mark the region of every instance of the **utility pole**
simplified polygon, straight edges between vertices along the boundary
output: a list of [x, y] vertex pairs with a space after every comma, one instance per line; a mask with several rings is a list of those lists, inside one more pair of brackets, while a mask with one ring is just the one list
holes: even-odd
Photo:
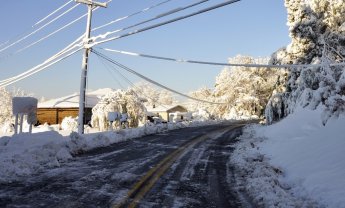
[[84, 44], [84, 52], [82, 64], [81, 82], [80, 85], [79, 106], [78, 128], [78, 133], [83, 135], [84, 131], [84, 120], [85, 113], [84, 111], [85, 107], [85, 103], [86, 97], [85, 99], [86, 89], [87, 72], [88, 66], [88, 57], [89, 59], [90, 48], [86, 45], [90, 43], [91, 25], [92, 13], [93, 7], [107, 7], [106, 3], [93, 2], [92, 0], [74, 0], [78, 3], [82, 3], [87, 5], [88, 7], [88, 14]]

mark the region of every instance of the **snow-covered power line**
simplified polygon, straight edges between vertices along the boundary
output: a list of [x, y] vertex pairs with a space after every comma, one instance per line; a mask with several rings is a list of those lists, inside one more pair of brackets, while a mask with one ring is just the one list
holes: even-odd
[[[131, 52], [111, 49], [105, 48], [99, 48], [106, 51], [123, 54], [133, 56], [143, 57], [148, 58], [164, 60], [177, 62], [180, 63], [185, 63], [202, 64], [207, 65], [228, 66], [232, 66], [249, 67], [253, 67], [274, 68], [289, 68], [308, 67], [320, 67], [323, 65], [321, 64], [288, 64], [282, 65], [262, 64], [242, 64], [226, 63], [212, 62], [200, 61], [183, 59], [179, 59], [166, 57], [150, 55]], [[343, 63], [333, 63], [329, 65], [331, 66], [344, 66], [345, 62], [341, 62]]]
[[71, 0], [69, 1], [60, 7], [49, 14], [45, 17], [40, 20], [31, 27], [34, 27], [41, 23], [56, 13], [65, 7], [69, 4], [73, 2], [73, 0]]
[[[0, 81], [0, 87], [4, 87], [14, 83], [30, 76], [40, 71], [41, 71], [49, 66], [58, 62], [68, 57], [73, 54], [82, 49], [82, 45], [81, 41], [83, 36], [81, 36], [73, 42], [63, 49], [49, 58], [47, 59], [42, 63], [20, 74], [10, 78]], [[69, 52], [74, 49], [76, 49], [72, 52]], [[61, 58], [59, 58], [63, 56], [65, 57]], [[68, 55], [64, 54], [68, 53]]]
[[196, 98], [192, 97], [177, 91], [172, 89], [157, 82], [137, 72], [130, 68], [125, 66], [102, 54], [94, 50], [92, 50], [93, 53], [102, 58], [110, 62], [127, 71], [149, 82], [157, 86], [167, 90], [171, 92], [187, 98], [190, 99], [200, 102], [202, 102], [212, 104], [219, 104], [223, 105], [224, 103], [225, 105], [228, 103], [213, 102]]
[[159, 19], [175, 13], [182, 11], [209, 1], [210, 0], [202, 0], [195, 3], [193, 3], [183, 7], [179, 7], [168, 11], [160, 14], [153, 18], [146, 20], [140, 22], [130, 26], [123, 28], [119, 29], [99, 35], [95, 37], [91, 37], [93, 42], [97, 40], [98, 39], [102, 39], [106, 38], [110, 35], [126, 30], [127, 30], [146, 23]]
[[[53, 35], [70, 26], [76, 22], [80, 20], [88, 14], [86, 12], [85, 14], [75, 19], [67, 24], [56, 30], [47, 35], [36, 41], [16, 51], [14, 54], [21, 52], [31, 47], [48, 38]], [[92, 10], [95, 11], [100, 7], [97, 7]]]
[[[60, 7], [49, 14], [45, 17], [41, 19], [36, 23], [30, 27], [30, 29], [37, 26], [39, 24], [54, 14], [59, 11], [70, 3], [74, 1], [72, 0], [70, 0], [70, 1], [66, 3]], [[5, 41], [5, 42], [0, 44], [0, 47], [4, 45], [5, 45], [11, 41], [9, 40]], [[22, 34], [26, 33], [27, 32], [23, 32]], [[22, 35], [17, 35], [17, 37], [20, 36]]]
[[[70, 26], [80, 20], [88, 14], [86, 13], [81, 16], [75, 19], [67, 24], [56, 30], [47, 35], [36, 41], [18, 50], [13, 54], [12, 55], [16, 54], [25, 50], [31, 47], [48, 38], [53, 35]], [[94, 9], [93, 7], [93, 11], [95, 11], [100, 8], [99, 7], [95, 7]], [[107, 3], [112, 1], [113, 0], [109, 0]]]
[[35, 34], [44, 28], [57, 20], [63, 16], [70, 12], [74, 9], [79, 5], [79, 3], [75, 5], [67, 10], [50, 21], [40, 27], [32, 32], [16, 41], [9, 45], [1, 49], [0, 48], [0, 52], [1, 52], [21, 42], [31, 36]]
[[[220, 8], [233, 3], [240, 1], [241, 0], [231, 0], [221, 3], [217, 4], [213, 6], [209, 7], [206, 8], [193, 13], [182, 16], [169, 20], [156, 24], [140, 29], [134, 31], [118, 36], [102, 40], [97, 42], [91, 43], [90, 42], [89, 47], [114, 40], [119, 39], [125, 37], [143, 32], [149, 30], [162, 26], [175, 22], [191, 17], [197, 15], [216, 9]], [[106, 35], [105, 37], [104, 34], [102, 38], [106, 38]]]
[[9, 82], [7, 82], [3, 84], [1, 82], [0, 87], [5, 87], [19, 81], [35, 74], [47, 68], [52, 65], [57, 63], [69, 57], [82, 49], [83, 48], [78, 48], [71, 52], [66, 55], [65, 55], [60, 58], [55, 60], [44, 66], [40, 67], [36, 70], [32, 72], [29, 74], [27, 74]]
[[29, 70], [11, 78], [10, 78], [3, 80], [0, 81], [0, 84], [2, 84], [9, 81], [13, 80], [21, 76], [23, 76], [27, 74], [32, 72], [33, 71], [37, 68], [51, 61], [76, 47], [81, 47], [82, 44], [81, 41], [83, 37], [84, 36], [81, 36], [78, 38], [70, 44], [60, 51], [44, 61], [42, 64], [36, 66]]
[[117, 22], [121, 21], [134, 16], [148, 11], [154, 8], [162, 5], [171, 1], [173, 0], [165, 0], [165, 1], [158, 3], [154, 5], [148, 7], [139, 11], [133, 13], [129, 15], [121, 17], [107, 23], [100, 26], [96, 27], [93, 29], [92, 30], [92, 31], [96, 31], [97, 30], [113, 24]]

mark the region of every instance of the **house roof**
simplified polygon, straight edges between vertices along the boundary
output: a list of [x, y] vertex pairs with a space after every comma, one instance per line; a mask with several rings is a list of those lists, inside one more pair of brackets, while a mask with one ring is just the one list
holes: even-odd
[[158, 107], [157, 105], [154, 109], [153, 106], [146, 107], [148, 112], [166, 112], [172, 109], [180, 106], [181, 107], [187, 110], [186, 108], [180, 105], [158, 105]]
[[[70, 95], [59, 98], [53, 99], [43, 102], [38, 103], [38, 108], [78, 108], [79, 106], [79, 93], [75, 93]], [[86, 93], [86, 102], [85, 107], [91, 108], [95, 106], [99, 101], [102, 96], [111, 92], [115, 90], [108, 88], [103, 88], [105, 89], [100, 89]]]

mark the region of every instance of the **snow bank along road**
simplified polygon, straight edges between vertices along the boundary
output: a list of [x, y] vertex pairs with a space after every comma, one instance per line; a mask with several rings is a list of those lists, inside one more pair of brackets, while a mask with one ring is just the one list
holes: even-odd
[[247, 207], [251, 205], [246, 196], [237, 191], [233, 173], [233, 168], [227, 165], [232, 153], [232, 145], [236, 142], [235, 138], [241, 134], [241, 129], [245, 124], [238, 123], [225, 123], [211, 126], [180, 129], [160, 134], [152, 135], [115, 144], [105, 148], [94, 150], [76, 158], [58, 168], [48, 169], [43, 172], [22, 181], [4, 183], [0, 184], [0, 207]]

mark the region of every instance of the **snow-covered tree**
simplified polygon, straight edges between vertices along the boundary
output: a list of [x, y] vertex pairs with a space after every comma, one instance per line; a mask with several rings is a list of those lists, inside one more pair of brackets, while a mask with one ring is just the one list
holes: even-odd
[[[216, 99], [215, 98], [212, 90], [206, 87], [203, 87], [195, 91], [190, 92], [189, 95], [194, 98], [201, 100], [204, 100], [212, 102]], [[199, 109], [208, 110], [206, 109], [210, 110], [212, 106], [209, 103], [196, 101], [195, 100], [191, 100], [188, 107], [189, 111], [198, 111]]]
[[[244, 67], [234, 66], [224, 68], [216, 78], [215, 87], [213, 90], [205, 88], [199, 90], [191, 93], [191, 96], [204, 100], [227, 104], [211, 104], [198, 102], [197, 104], [194, 104], [194, 108], [204, 109], [209, 112], [215, 117], [231, 119], [232, 118], [262, 116], [267, 102], [270, 97], [280, 75], [283, 75], [285, 72], [281, 70], [264, 68]], [[267, 64], [268, 60], [267, 58], [261, 58], [255, 59], [251, 57], [239, 55], [233, 58], [229, 58], [229, 63], [238, 64]]]
[[151, 106], [156, 105], [171, 105], [174, 101], [173, 97], [171, 92], [168, 91], [163, 89], [159, 89], [155, 87], [151, 84], [146, 82], [142, 82], [135, 84], [135, 86], [130, 90], [133, 90], [136, 94], [142, 98], [147, 100], [147, 104]]
[[312, 67], [294, 68], [289, 70], [288, 76], [282, 84], [284, 87], [274, 93], [268, 103], [266, 111], [266, 116], [269, 122], [276, 121], [292, 112], [297, 105], [314, 109], [320, 104], [325, 107], [323, 118], [324, 124], [332, 116], [336, 116], [344, 112], [345, 96], [345, 81], [344, 66], [329, 66], [330, 63], [340, 62], [344, 61], [345, 53], [345, 0], [286, 0], [285, 3], [288, 13], [288, 24], [292, 41], [287, 47], [280, 50], [273, 54], [271, 61], [272, 64], [321, 64], [321, 67]]

